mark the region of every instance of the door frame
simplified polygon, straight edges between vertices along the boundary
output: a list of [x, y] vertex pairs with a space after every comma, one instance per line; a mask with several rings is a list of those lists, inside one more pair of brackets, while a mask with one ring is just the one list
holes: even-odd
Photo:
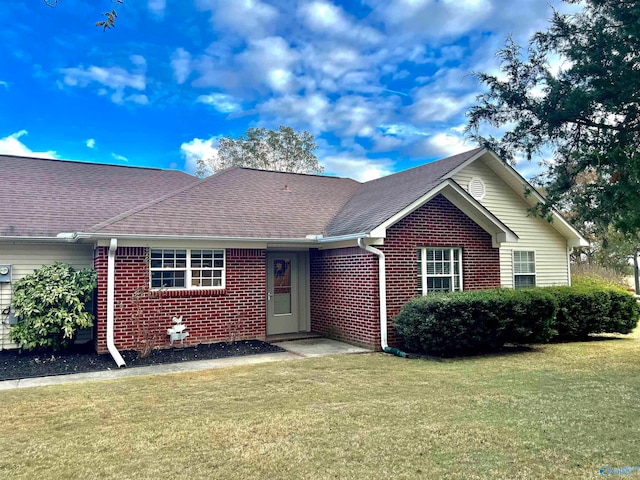
[[[309, 274], [309, 251], [267, 250], [266, 255], [266, 267], [265, 271], [266, 281], [265, 301], [266, 305], [266, 336], [290, 333], [306, 332], [310, 331], [309, 308], [310, 287]], [[295, 319], [291, 328], [286, 331], [282, 331], [282, 326], [278, 326], [277, 317], [273, 313], [273, 260], [279, 256], [291, 259], [291, 311]]]

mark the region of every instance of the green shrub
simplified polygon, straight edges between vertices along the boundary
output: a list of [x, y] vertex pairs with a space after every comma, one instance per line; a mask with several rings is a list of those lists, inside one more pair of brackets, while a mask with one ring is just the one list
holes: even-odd
[[12, 305], [19, 320], [17, 324], [11, 327], [9, 334], [11, 340], [30, 350], [38, 348], [49, 348], [55, 350], [68, 347], [73, 340], [77, 330], [92, 326], [93, 315], [86, 311], [85, 305], [91, 301], [96, 284], [96, 272], [92, 270], [75, 271], [71, 266], [61, 263], [56, 263], [52, 265], [44, 266], [16, 282], [14, 288]]
[[431, 295], [415, 298], [406, 304], [394, 320], [395, 327], [409, 351], [424, 352], [434, 355], [447, 356], [474, 354], [498, 350], [506, 343], [515, 344], [542, 343], [552, 340], [581, 340], [595, 333], [629, 333], [636, 327], [640, 313], [640, 308], [634, 296], [616, 286], [596, 280], [589, 280], [573, 286], [535, 288], [520, 290], [501, 289]]
[[558, 298], [559, 310], [552, 326], [556, 332], [554, 339], [559, 341], [582, 340], [595, 333], [618, 333], [625, 334], [629, 333], [636, 327], [640, 310], [635, 297], [626, 291], [607, 282], [593, 279], [585, 279], [570, 287], [549, 287]]
[[413, 299], [405, 305], [394, 321], [395, 328], [401, 336], [407, 349], [437, 355], [448, 356], [480, 353], [498, 350], [506, 343], [530, 343], [546, 341], [551, 337], [551, 323], [557, 307], [553, 296], [541, 289], [517, 290], [496, 289], [492, 290], [432, 295]]

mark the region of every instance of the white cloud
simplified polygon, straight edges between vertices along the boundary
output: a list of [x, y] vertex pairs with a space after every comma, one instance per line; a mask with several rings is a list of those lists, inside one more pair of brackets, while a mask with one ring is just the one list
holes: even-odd
[[197, 163], [199, 159], [216, 159], [218, 155], [218, 138], [213, 137], [206, 140], [198, 138], [195, 138], [189, 142], [181, 143], [180, 151], [185, 161], [185, 170], [191, 173], [195, 173], [198, 167]]
[[357, 42], [365, 44], [376, 44], [384, 40], [384, 36], [378, 31], [362, 23], [358, 23], [348, 16], [341, 7], [325, 1], [315, 1], [302, 5], [299, 10], [299, 14], [305, 23], [313, 32], [325, 34], [329, 37], [349, 39], [353, 42]]
[[148, 0], [148, 7], [152, 14], [159, 17], [163, 17], [165, 12], [166, 6], [166, 0]]
[[5, 81], [0, 81], [0, 86], [6, 87], [5, 88], [7, 91], [9, 88], [9, 83]]
[[220, 93], [213, 93], [208, 95], [202, 95], [197, 98], [197, 102], [207, 104], [213, 106], [217, 111], [224, 113], [231, 113], [239, 111], [243, 108], [241, 106], [232, 96]]
[[149, 104], [149, 100], [147, 96], [143, 94], [133, 94], [124, 98], [125, 103], [126, 102], [132, 102], [141, 105], [145, 105]]
[[132, 101], [139, 104], [142, 96], [136, 95], [125, 96], [125, 92], [130, 89], [141, 91], [146, 90], [146, 79], [145, 75], [146, 67], [146, 60], [141, 55], [131, 55], [130, 60], [134, 66], [134, 71], [129, 71], [119, 66], [111, 67], [97, 67], [99, 66], [64, 68], [59, 71], [64, 75], [63, 82], [66, 86], [84, 88], [97, 85], [98, 87], [96, 91], [97, 95], [106, 95], [110, 93], [110, 97], [113, 102], [120, 105], [126, 101]]
[[184, 83], [188, 78], [191, 73], [192, 69], [191, 64], [191, 54], [182, 48], [178, 48], [174, 53], [171, 58], [171, 65], [176, 81], [180, 84]]
[[30, 157], [46, 158], [53, 159], [58, 157], [55, 151], [38, 152], [32, 150], [23, 143], [20, 139], [29, 133], [25, 130], [21, 130], [0, 139], [0, 154]]
[[95, 143], [96, 143], [95, 139], [91, 138], [90, 138], [85, 141], [86, 148], [94, 149], [95, 147]]
[[352, 178], [363, 182], [371, 180], [393, 173], [393, 165], [390, 159], [379, 159], [375, 160], [369, 159], [363, 156], [353, 156], [348, 153], [343, 154], [331, 155], [323, 158], [321, 163], [324, 165], [326, 173], [333, 174], [338, 176]]
[[211, 11], [211, 21], [215, 31], [224, 30], [239, 35], [244, 39], [255, 38], [262, 38], [272, 33], [275, 29], [279, 20], [279, 12], [275, 7], [259, 0], [196, 0], [196, 6], [202, 10]]
[[111, 154], [111, 155], [114, 160], [121, 162], [127, 162], [129, 161], [127, 157], [114, 153]]

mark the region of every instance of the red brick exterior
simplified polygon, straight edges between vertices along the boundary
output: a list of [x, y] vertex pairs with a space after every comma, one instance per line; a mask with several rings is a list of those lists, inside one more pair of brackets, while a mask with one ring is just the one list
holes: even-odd
[[[116, 257], [115, 320], [115, 344], [121, 350], [139, 349], [141, 340], [150, 338], [161, 347], [168, 345], [167, 328], [172, 327], [172, 316], [182, 316], [190, 336], [186, 339], [185, 345], [246, 338], [264, 338], [266, 333], [266, 250], [244, 249], [226, 249], [226, 290], [170, 291], [148, 295], [149, 272], [146, 260], [146, 248], [118, 248]], [[408, 300], [422, 293], [418, 290], [416, 249], [420, 247], [456, 247], [462, 249], [463, 282], [465, 290], [492, 288], [500, 286], [499, 250], [493, 247], [491, 236], [442, 196], [438, 196], [387, 230], [387, 237], [380, 248], [386, 255], [387, 299], [390, 345], [398, 345], [398, 339], [392, 324], [393, 318]], [[310, 251], [310, 300], [311, 330], [329, 337], [372, 348], [379, 348], [378, 258], [357, 247]], [[97, 317], [97, 351], [106, 352], [107, 247], [98, 247], [95, 256], [95, 268], [98, 272]], [[135, 293], [144, 289], [148, 292], [135, 304]]]
[[456, 247], [462, 249], [463, 285], [464, 290], [488, 289], [500, 286], [500, 270], [499, 249], [493, 247], [491, 236], [444, 197], [439, 195], [388, 229], [384, 245], [379, 248], [385, 253], [387, 266], [387, 310], [389, 322], [389, 345], [397, 344], [397, 335], [392, 326], [392, 319], [410, 298], [423, 294], [418, 290], [417, 275], [417, 247]]
[[310, 302], [311, 330], [329, 337], [374, 349], [379, 342], [378, 259], [357, 247], [319, 251], [314, 249], [310, 253]]
[[[184, 345], [224, 341], [232, 338], [241, 339], [257, 338], [264, 339], [266, 331], [265, 282], [265, 250], [247, 249], [226, 249], [226, 290], [184, 291], [166, 291], [161, 294], [148, 294], [149, 272], [146, 260], [146, 248], [139, 247], [133, 248], [117, 248], [115, 275], [115, 310], [114, 333], [116, 347], [121, 350], [139, 349], [141, 339], [150, 339], [161, 347], [168, 346], [169, 340], [165, 330], [173, 325], [172, 320], [173, 316], [181, 316], [189, 334]], [[107, 352], [106, 341], [107, 247], [97, 247], [95, 255], [94, 266], [98, 274], [97, 311], [97, 329], [96, 348], [99, 353]], [[144, 289], [148, 292], [140, 299], [138, 308], [134, 300], [134, 294]]]
[[[492, 237], [440, 194], [429, 202], [388, 229], [384, 245], [377, 248], [385, 253], [386, 263], [387, 309], [389, 344], [398, 346], [398, 338], [392, 324], [393, 318], [407, 301], [422, 293], [418, 290], [417, 273], [417, 247], [456, 247], [462, 249], [463, 285], [465, 290], [484, 289], [500, 286], [499, 249], [492, 247]], [[311, 252], [311, 320], [312, 330], [339, 339], [373, 348], [379, 348], [378, 258], [358, 248]]]

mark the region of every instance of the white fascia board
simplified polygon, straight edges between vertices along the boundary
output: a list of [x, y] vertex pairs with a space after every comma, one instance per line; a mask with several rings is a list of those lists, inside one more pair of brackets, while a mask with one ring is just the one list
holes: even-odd
[[109, 238], [116, 238], [124, 240], [136, 240], [152, 242], [155, 241], [195, 241], [218, 242], [249, 243], [254, 242], [277, 243], [303, 244], [312, 245], [317, 243], [316, 239], [296, 238], [287, 238], [233, 237], [203, 236], [157, 235], [127, 234], [105, 234], [77, 232], [74, 238], [77, 240], [101, 240]]
[[[589, 242], [570, 224], [563, 218], [561, 214], [554, 209], [551, 210], [553, 220], [559, 222], [560, 228], [556, 227], [552, 224], [567, 240], [572, 247], [584, 247], [589, 246]], [[485, 149], [482, 153], [487, 155], [493, 161], [494, 165], [498, 165], [514, 179], [520, 184], [527, 188], [531, 191], [531, 196], [533, 196], [537, 202], [544, 202], [544, 197], [521, 175], [514, 168], [503, 161], [494, 152]], [[523, 192], [515, 192], [522, 196], [529, 204], [533, 206], [531, 202], [526, 197]]]
[[459, 209], [477, 223], [484, 229], [494, 237], [494, 243], [513, 242], [518, 242], [518, 236], [488, 210], [472, 197], [453, 180], [447, 179], [405, 208], [371, 231], [370, 236], [374, 238], [386, 238], [386, 229], [393, 225], [416, 210], [439, 194], [441, 193]]

